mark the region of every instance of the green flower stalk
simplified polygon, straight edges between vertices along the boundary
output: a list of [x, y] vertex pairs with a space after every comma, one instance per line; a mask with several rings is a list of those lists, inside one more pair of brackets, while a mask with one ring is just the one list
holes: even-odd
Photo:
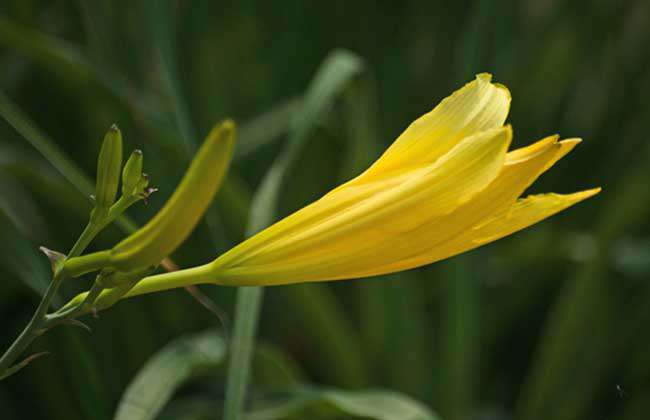
[[[128, 272], [145, 267], [154, 266], [174, 251], [189, 235], [201, 218], [218, 190], [226, 173], [232, 156], [235, 134], [235, 127], [233, 121], [228, 120], [214, 127], [197, 153], [181, 182], [163, 208], [143, 227], [116, 245], [110, 250], [102, 251], [71, 259], [66, 262], [64, 270], [73, 277], [103, 268], [107, 268], [122, 272]], [[136, 181], [139, 163], [137, 157], [125, 166], [123, 182], [127, 190], [133, 185], [140, 189], [142, 180]]]

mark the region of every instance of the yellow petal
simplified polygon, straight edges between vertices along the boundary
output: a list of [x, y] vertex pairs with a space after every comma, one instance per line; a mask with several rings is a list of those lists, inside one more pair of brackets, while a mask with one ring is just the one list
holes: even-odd
[[[355, 255], [355, 262], [349, 265], [347, 275], [355, 277], [384, 274], [408, 269], [439, 260], [439, 255], [447, 253], [448, 243], [477, 224], [483, 222], [504, 209], [508, 209], [529, 185], [543, 172], [572, 149], [579, 142], [574, 139], [557, 143], [557, 136], [551, 136], [537, 142], [530, 146], [508, 153], [505, 164], [498, 176], [489, 186], [476, 195], [472, 199], [449, 214], [442, 215], [420, 224], [414, 229], [407, 231], [385, 243], [378, 243], [366, 251]], [[380, 263], [370, 263], [375, 255], [385, 255], [390, 257], [383, 257]]]
[[447, 153], [464, 138], [479, 132], [502, 126], [506, 119], [509, 109], [511, 98], [509, 91], [504, 86], [491, 83], [491, 75], [485, 73], [476, 75], [476, 79], [446, 98], [431, 111], [413, 122], [388, 149], [360, 178], [367, 179], [405, 167], [419, 166], [433, 162]]
[[268, 282], [286, 282], [333, 278], [350, 271], [345, 265], [355, 261], [355, 255], [394, 238], [442, 215], [449, 214], [489, 185], [501, 170], [512, 135], [510, 126], [489, 130], [466, 138], [442, 158], [432, 164], [413, 171], [400, 183], [357, 200], [352, 199], [343, 188], [279, 222], [225, 254], [213, 263], [220, 275], [242, 281], [247, 277], [255, 277], [263, 273]]
[[[381, 267], [383, 272], [392, 272], [428, 264], [448, 258], [497, 240], [530, 226], [600, 192], [600, 188], [592, 189], [571, 194], [565, 195], [551, 193], [531, 196], [519, 200], [509, 208], [502, 211], [486, 222], [482, 223], [460, 235], [440, 248], [433, 254], [417, 256], [407, 261], [402, 261], [398, 263]], [[357, 272], [356, 277], [362, 277], [376, 275], [374, 271], [368, 270], [364, 272]]]

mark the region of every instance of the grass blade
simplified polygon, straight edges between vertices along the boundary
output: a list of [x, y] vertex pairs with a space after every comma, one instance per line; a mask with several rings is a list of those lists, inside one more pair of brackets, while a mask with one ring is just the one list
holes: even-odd
[[[50, 162], [61, 175], [84, 195], [88, 200], [94, 189], [94, 183], [70, 160], [65, 155], [52, 140], [35, 125], [4, 93], [0, 92], [0, 116], [6, 120], [14, 129]], [[116, 220], [117, 225], [121, 227], [125, 232], [132, 232], [136, 230], [136, 225], [131, 219], [123, 215]]]
[[[313, 81], [305, 97], [301, 111], [292, 121], [289, 140], [282, 153], [273, 163], [253, 199], [250, 222], [247, 231], [248, 236], [271, 224], [277, 215], [279, 193], [285, 177], [291, 165], [301, 150], [318, 117], [331, 105], [334, 99], [350, 79], [361, 71], [361, 61], [351, 53], [344, 51], [335, 51], [327, 57]], [[248, 384], [252, 350], [263, 294], [263, 288], [242, 288], [238, 292], [233, 338], [232, 357], [229, 364], [228, 371], [226, 399], [224, 415], [224, 420], [237, 420], [242, 419], [246, 390]]]
[[199, 334], [178, 339], [170, 343], [157, 352], [143, 367], [129, 385], [121, 399], [114, 420], [153, 420], [172, 396], [175, 390], [184, 383], [196, 375], [220, 365], [224, 360], [226, 352], [225, 342], [220, 334], [214, 331], [208, 331]]
[[396, 392], [374, 389], [359, 391], [346, 391], [335, 389], [305, 389], [295, 391], [281, 401], [267, 404], [262, 408], [257, 409], [246, 416], [246, 420], [275, 420], [289, 418], [327, 419], [334, 418], [360, 418], [378, 420], [437, 420], [438, 416], [431, 412], [428, 408], [417, 401], [407, 396]]
[[281, 103], [277, 105], [269, 111], [257, 117], [241, 127], [239, 135], [239, 140], [236, 146], [234, 157], [235, 160], [244, 158], [251, 154], [261, 147], [268, 144], [288, 131], [293, 117], [299, 111], [301, 104], [300, 99], [294, 98]]
[[[642, 163], [637, 167], [632, 167], [622, 180], [622, 186], [604, 207], [598, 229], [598, 251], [565, 285], [549, 314], [538, 353], [519, 401], [517, 419], [530, 420], [550, 418], [568, 420], [580, 417], [587, 408], [595, 388], [585, 389], [580, 387], [579, 402], [569, 400], [565, 387], [579, 377], [591, 385], [599, 383], [603, 372], [601, 362], [594, 368], [585, 367], [591, 357], [595, 355], [617, 329], [613, 326], [603, 331], [594, 331], [591, 325], [610, 325], [609, 320], [614, 314], [615, 296], [610, 287], [606, 270], [606, 265], [614, 240], [628, 227], [639, 223], [647, 215], [647, 205], [650, 201], [650, 193], [647, 188], [648, 176], [646, 165]], [[581, 368], [582, 375], [576, 375], [575, 370]], [[650, 157], [650, 148], [644, 154]]]

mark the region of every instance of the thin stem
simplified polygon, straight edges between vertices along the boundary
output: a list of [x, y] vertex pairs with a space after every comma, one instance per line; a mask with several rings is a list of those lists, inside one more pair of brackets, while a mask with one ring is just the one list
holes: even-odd
[[244, 287], [239, 290], [237, 296], [235, 320], [233, 335], [230, 351], [230, 361], [228, 366], [226, 396], [224, 411], [224, 420], [240, 420], [243, 416], [243, 409], [250, 372], [254, 342], [264, 290], [262, 287]]
[[79, 256], [85, 249], [99, 232], [101, 229], [95, 223], [89, 222], [86, 226], [84, 230], [81, 234], [76, 242], [71, 249], [66, 258], [67, 259]]
[[[48, 326], [46, 315], [52, 300], [57, 293], [61, 283], [65, 280], [66, 276], [60, 265], [56, 267], [52, 280], [38, 306], [34, 314], [25, 328], [0, 359], [0, 376], [10, 368], [32, 341], [45, 332]], [[66, 259], [80, 255], [100, 230], [91, 220], [85, 228], [70, 251]]]

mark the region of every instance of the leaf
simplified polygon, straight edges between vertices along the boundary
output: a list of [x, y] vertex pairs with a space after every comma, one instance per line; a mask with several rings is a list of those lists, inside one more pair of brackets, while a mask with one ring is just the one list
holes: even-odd
[[[94, 190], [94, 184], [59, 148], [56, 144], [31, 121], [29, 117], [22, 112], [7, 96], [0, 92], [0, 116], [6, 120], [17, 132], [35, 148], [74, 186], [83, 194], [88, 198]], [[136, 225], [131, 219], [124, 215], [122, 215], [115, 221], [124, 231], [129, 232], [135, 231]]]
[[70, 80], [88, 80], [91, 76], [92, 70], [90, 65], [75, 47], [62, 40], [38, 32], [30, 28], [19, 25], [0, 15], [0, 45], [13, 49], [28, 57], [44, 64], [52, 70], [68, 75]]
[[254, 152], [261, 147], [268, 144], [288, 131], [293, 117], [300, 109], [302, 102], [296, 98], [292, 98], [275, 106], [270, 110], [243, 125], [239, 131], [239, 139], [235, 151], [234, 160], [243, 159]]
[[[516, 418], [531, 420], [551, 418], [559, 420], [569, 420], [584, 416], [597, 392], [597, 385], [603, 382], [608, 368], [621, 356], [612, 354], [612, 346], [619, 341], [622, 327], [615, 322], [618, 315], [626, 305], [618, 299], [617, 289], [608, 276], [608, 257], [616, 239], [628, 229], [639, 224], [647, 217], [650, 192], [647, 187], [649, 177], [645, 162], [629, 167], [623, 177], [620, 188], [613, 189], [608, 201], [601, 209], [601, 216], [597, 230], [597, 250], [589, 261], [579, 267], [563, 287], [548, 314], [541, 340], [529, 374], [519, 398]], [[641, 152], [650, 157], [650, 145]]]
[[[36, 247], [21, 234], [6, 214], [0, 207], [0, 228], [3, 240], [12, 245], [4, 247], [0, 255], [0, 263], [3, 268], [11, 272], [33, 290], [40, 296], [44, 294], [49, 284], [51, 276], [47, 259], [38, 251]], [[57, 296], [53, 301], [56, 305], [60, 305], [60, 300]]]
[[[321, 115], [331, 104], [349, 80], [362, 70], [362, 61], [355, 54], [342, 50], [336, 50], [327, 56], [313, 80], [301, 106], [301, 112], [295, 114], [291, 124], [289, 139], [282, 152], [275, 160], [252, 199], [250, 218], [246, 234], [250, 235], [270, 225], [277, 216], [277, 204], [284, 179], [293, 162], [299, 154], [316, 122]], [[241, 418], [251, 363], [252, 352], [264, 290], [258, 287], [245, 287], [238, 290], [230, 363], [228, 367], [227, 389], [224, 418], [230, 420]]]
[[[433, 378], [429, 375], [431, 360], [429, 349], [431, 335], [427, 327], [429, 320], [419, 288], [419, 277], [415, 271], [387, 275], [380, 281], [365, 281], [357, 283], [363, 353], [356, 349], [358, 355], [367, 365], [372, 367], [372, 380], [390, 384], [393, 389], [408, 392], [412, 395], [422, 396], [427, 394]], [[377, 105], [376, 83], [369, 73], [350, 84], [344, 95], [344, 139], [345, 151], [339, 179], [344, 182], [361, 173], [381, 154], [382, 142]], [[354, 347], [348, 339], [348, 356]], [[391, 363], [399, 358], [400, 364]]]
[[179, 387], [195, 376], [222, 363], [226, 352], [225, 342], [220, 334], [213, 330], [178, 339], [170, 343], [157, 352], [143, 367], [129, 385], [121, 399], [115, 416], [115, 420], [145, 420], [154, 419]]
[[328, 419], [333, 418], [360, 418], [378, 420], [435, 420], [439, 418], [423, 404], [403, 394], [386, 390], [347, 391], [332, 389], [325, 389], [321, 390], [302, 390], [292, 393], [278, 402], [269, 403], [263, 408], [258, 408], [246, 416], [246, 420], [272, 420], [290, 418]]
[[12, 375], [16, 373], [28, 365], [36, 359], [42, 356], [50, 354], [48, 352], [41, 352], [34, 354], [27, 357], [20, 362], [11, 367], [4, 372], [0, 377], [0, 381], [7, 378]]
[[251, 223], [248, 234], [252, 234], [269, 225], [273, 222], [276, 216], [279, 193], [289, 168], [303, 148], [310, 133], [323, 113], [331, 106], [334, 100], [350, 80], [361, 72], [363, 67], [361, 59], [352, 53], [345, 50], [336, 50], [327, 56], [313, 80], [301, 106], [301, 112], [295, 114], [291, 124], [289, 140], [282, 153], [275, 160], [261, 184], [253, 200], [251, 215]]

